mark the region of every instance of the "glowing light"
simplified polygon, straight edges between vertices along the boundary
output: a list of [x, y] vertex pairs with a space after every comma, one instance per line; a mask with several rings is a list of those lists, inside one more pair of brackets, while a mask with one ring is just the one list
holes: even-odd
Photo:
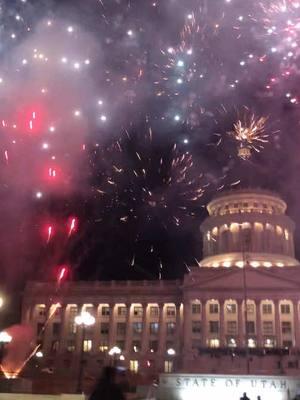
[[62, 57], [61, 60], [62, 63], [67, 63], [68, 61], [69, 60], [65, 57]]
[[23, 65], [27, 65], [28, 63], [27, 59], [23, 59], [22, 62]]
[[81, 116], [81, 111], [79, 110], [75, 110], [74, 112], [74, 116], [77, 117]]
[[55, 127], [54, 126], [50, 126], [49, 129], [50, 132], [55, 132]]
[[88, 59], [87, 59], [83, 62], [87, 65], [91, 64], [90, 63], [90, 60]]
[[76, 62], [72, 65], [75, 67], [73, 68], [77, 70], [80, 69], [80, 63], [78, 62]]
[[175, 115], [174, 118], [175, 121], [180, 121], [180, 116], [179, 115]]
[[127, 33], [128, 36], [132, 36], [133, 35], [133, 31], [132, 30], [128, 30]]
[[100, 120], [104, 122], [108, 119], [107, 118], [105, 115], [101, 115], [100, 119], [102, 119]]
[[174, 48], [170, 47], [167, 49], [167, 51], [169, 54], [173, 54], [174, 52]]
[[180, 78], [178, 78], [177, 81], [178, 84], [182, 84], [183, 82], [184, 81]]
[[183, 141], [184, 144], [188, 144], [189, 142], [189, 141], [186, 137]]
[[44, 356], [42, 351], [38, 351], [36, 354], [36, 357], [39, 358], [43, 358], [43, 356]]
[[178, 60], [177, 65], [179, 67], [183, 67], [184, 65], [184, 61], [182, 60]]
[[79, 325], [91, 326], [95, 324], [95, 319], [89, 312], [83, 311], [81, 314], [75, 317], [75, 322], [78, 326]]
[[67, 30], [69, 33], [73, 33], [74, 31], [74, 30], [73, 26], [68, 26]]
[[98, 100], [98, 105], [103, 105], [103, 101], [102, 100]]
[[43, 143], [42, 146], [42, 148], [46, 150], [47, 149], [49, 148], [49, 144], [47, 143]]
[[69, 227], [68, 232], [68, 236], [71, 236], [75, 231], [76, 233], [77, 228], [77, 224], [78, 224], [77, 218], [72, 217], [72, 218], [69, 219], [69, 224], [68, 222]]

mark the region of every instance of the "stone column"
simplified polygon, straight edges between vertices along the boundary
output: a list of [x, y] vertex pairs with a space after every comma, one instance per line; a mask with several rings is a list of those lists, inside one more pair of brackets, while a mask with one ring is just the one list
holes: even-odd
[[164, 356], [165, 348], [165, 329], [164, 310], [164, 303], [159, 303], [159, 337], [158, 352], [160, 356]]
[[125, 348], [125, 352], [128, 356], [131, 352], [132, 334], [132, 328], [131, 307], [131, 303], [127, 303], [126, 306], [127, 311], [126, 318], [126, 329]]
[[62, 304], [61, 313], [61, 325], [60, 340], [59, 353], [64, 353], [66, 350], [66, 344], [68, 333], [68, 309], [66, 304]]
[[262, 329], [261, 311], [260, 302], [261, 304], [260, 300], [255, 300], [256, 318], [256, 329], [257, 343], [257, 347], [260, 348], [264, 347]]
[[182, 332], [181, 313], [180, 315], [181, 307], [181, 303], [176, 303], [176, 334], [175, 345], [176, 353], [179, 354], [181, 353], [182, 345]]
[[208, 332], [209, 324], [207, 320], [207, 301], [206, 299], [201, 301], [202, 306], [201, 313], [202, 334], [202, 344], [204, 348], [208, 347], [207, 339], [208, 337]]
[[238, 347], [244, 347], [245, 339], [245, 330], [244, 321], [243, 304], [243, 300], [239, 299], [237, 300], [238, 308]]
[[191, 304], [189, 300], [184, 301], [183, 310], [183, 316], [184, 314], [183, 321], [183, 353], [186, 355], [191, 349]]
[[109, 350], [114, 346], [115, 346], [116, 335], [115, 316], [115, 308], [116, 308], [114, 303], [110, 303], [109, 305], [110, 309], [109, 328]]
[[276, 347], [278, 348], [282, 347], [282, 342], [281, 337], [282, 339], [281, 331], [281, 327], [279, 309], [279, 300], [274, 300], [274, 311], [275, 329], [276, 343]]
[[226, 343], [225, 334], [225, 326], [224, 309], [224, 300], [222, 299], [223, 300], [219, 300], [220, 312], [219, 316], [220, 332], [220, 347], [225, 347], [225, 341]]
[[[82, 344], [82, 338], [83, 340], [82, 333], [82, 329], [81, 327], [77, 325], [76, 328], [76, 334], [75, 343], [76, 353], [79, 353], [80, 355]], [[78, 304], [78, 310], [77, 308], [78, 314], [76, 315], [80, 315], [83, 310], [83, 306], [82, 304]], [[75, 321], [74, 322], [75, 324]]]
[[298, 300], [293, 300], [293, 306], [294, 324], [294, 347], [299, 348], [300, 346], [300, 336], [299, 317], [299, 313], [298, 304]]
[[148, 323], [148, 303], [143, 303], [143, 322], [142, 320], [143, 328], [141, 342], [141, 351], [144, 356], [147, 353], [148, 349], [149, 327], [147, 321]]
[[98, 352], [99, 351], [100, 341], [100, 336], [101, 338], [100, 331], [101, 323], [100, 312], [100, 308], [99, 303], [98, 305], [94, 305], [95, 311], [95, 315], [94, 336], [94, 341], [93, 350], [94, 352]]

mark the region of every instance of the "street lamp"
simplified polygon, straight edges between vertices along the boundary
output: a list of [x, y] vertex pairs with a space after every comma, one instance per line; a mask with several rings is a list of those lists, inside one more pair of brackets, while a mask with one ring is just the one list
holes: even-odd
[[170, 348], [167, 350], [167, 354], [171, 356], [175, 356], [176, 355], [176, 351], [172, 348]]
[[169, 348], [168, 350], [167, 348], [167, 353], [169, 357], [170, 355], [170, 360], [167, 361], [168, 365], [167, 366], [167, 371], [164, 372], [173, 372], [174, 368], [174, 358], [176, 354], [176, 353], [175, 349], [171, 348]]
[[111, 348], [108, 353], [112, 357], [113, 362], [113, 366], [115, 366], [116, 365], [117, 355], [120, 355], [121, 353], [121, 349], [119, 347], [115, 346]]
[[79, 371], [77, 385], [77, 393], [82, 393], [82, 382], [83, 366], [83, 362], [84, 346], [86, 335], [86, 327], [89, 327], [95, 324], [95, 319], [89, 312], [83, 311], [82, 310], [81, 314], [75, 317], [75, 324], [82, 327], [82, 337], [80, 354], [79, 365]]

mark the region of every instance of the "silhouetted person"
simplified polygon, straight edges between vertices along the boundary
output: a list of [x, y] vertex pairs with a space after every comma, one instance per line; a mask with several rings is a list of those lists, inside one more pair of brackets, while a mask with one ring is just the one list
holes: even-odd
[[112, 367], [105, 367], [103, 370], [102, 375], [100, 379], [93, 392], [89, 398], [89, 400], [125, 400], [125, 397], [120, 386], [116, 382], [116, 369]]
[[261, 400], [261, 396], [257, 396], [257, 400]]
[[239, 399], [241, 400], [250, 400], [247, 396], [246, 392], [244, 392], [243, 395], [244, 396]]

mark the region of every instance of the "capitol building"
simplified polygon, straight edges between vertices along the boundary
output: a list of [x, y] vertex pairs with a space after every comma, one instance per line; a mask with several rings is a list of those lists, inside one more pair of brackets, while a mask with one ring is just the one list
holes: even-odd
[[[294, 223], [286, 214], [287, 205], [278, 195], [264, 190], [249, 190], [232, 191], [218, 195], [207, 206], [208, 215], [200, 228], [203, 245], [203, 258], [199, 266], [193, 268], [181, 280], [86, 282], [65, 282], [59, 289], [55, 283], [43, 282], [29, 282], [24, 293], [22, 314], [23, 322], [32, 325], [43, 354], [41, 365], [66, 378], [76, 377], [79, 371], [89, 375], [110, 362], [116, 362], [143, 376], [154, 376], [161, 372], [218, 373], [234, 374], [297, 375], [299, 371], [300, 341], [299, 307], [300, 297], [300, 268], [294, 252]], [[76, 317], [84, 311], [92, 317], [92, 323], [85, 325], [76, 324]]]

